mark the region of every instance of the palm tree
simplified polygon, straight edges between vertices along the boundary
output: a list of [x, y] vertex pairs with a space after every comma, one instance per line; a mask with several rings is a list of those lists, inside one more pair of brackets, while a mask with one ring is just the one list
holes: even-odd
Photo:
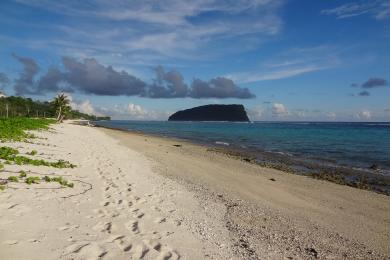
[[70, 101], [68, 97], [63, 93], [59, 93], [54, 99], [51, 103], [55, 109], [57, 116], [57, 122], [61, 123], [65, 117], [66, 115], [70, 110]]

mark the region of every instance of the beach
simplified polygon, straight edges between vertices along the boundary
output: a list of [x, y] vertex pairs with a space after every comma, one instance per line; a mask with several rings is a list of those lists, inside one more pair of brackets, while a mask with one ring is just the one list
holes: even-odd
[[1, 144], [25, 151], [38, 150], [38, 156], [48, 160], [67, 160], [78, 167], [59, 169], [26, 165], [6, 165], [4, 176], [23, 170], [32, 175], [48, 175], [63, 176], [74, 183], [74, 188], [62, 188], [53, 183], [44, 183], [28, 186], [22, 183], [9, 183], [5, 191], [0, 192], [0, 259], [316, 259], [390, 259], [390, 205], [388, 196], [337, 184], [266, 168], [211, 150], [207, 147], [178, 140], [116, 130], [77, 125], [69, 123], [51, 125], [51, 130], [34, 133], [39, 137], [30, 143], [7, 143]]

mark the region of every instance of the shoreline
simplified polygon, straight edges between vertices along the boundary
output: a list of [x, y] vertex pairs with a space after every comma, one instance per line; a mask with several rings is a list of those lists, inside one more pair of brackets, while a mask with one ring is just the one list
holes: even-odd
[[388, 204], [388, 196], [303, 176], [285, 173], [274, 169], [266, 168], [211, 151], [203, 146], [184, 141], [115, 129], [98, 128], [103, 132], [113, 137], [120, 143], [143, 154], [155, 163], [154, 171], [183, 185], [193, 192], [203, 201], [213, 200], [223, 204], [226, 209], [225, 225], [229, 231], [235, 251], [247, 258], [273, 258], [286, 257], [290, 254], [299, 258], [310, 258], [316, 256], [320, 258], [364, 258], [369, 259], [384, 258], [390, 255], [389, 239], [390, 206], [383, 206]]
[[116, 131], [126, 132], [159, 138], [165, 138], [180, 142], [185, 142], [206, 147], [213, 151], [228, 155], [234, 158], [263, 167], [279, 170], [288, 173], [307, 176], [311, 177], [315, 179], [323, 180], [360, 189], [367, 190], [390, 196], [390, 177], [380, 172], [366, 169], [357, 168], [353, 168], [349, 166], [326, 163], [294, 156], [290, 156], [277, 152], [270, 152], [258, 149], [246, 149], [235, 146], [226, 146], [221, 143], [210, 143], [182, 138], [146, 133], [140, 131], [128, 130], [112, 127], [95, 124], [94, 127], [110, 129]]
[[[6, 164], [3, 177], [24, 171], [30, 176], [38, 176], [41, 182], [27, 186], [24, 182], [6, 184], [8, 188], [0, 192], [0, 258], [12, 259], [210, 259], [390, 259], [389, 239], [390, 207], [388, 196], [284, 172], [252, 164], [192, 143], [108, 129], [69, 124], [53, 124], [48, 131], [32, 132], [38, 137], [27, 142], [6, 142], [1, 145], [17, 148], [21, 154], [48, 161], [67, 160], [77, 167], [61, 169], [41, 166]], [[74, 184], [74, 188], [60, 188], [57, 183], [43, 181], [43, 176], [63, 176]], [[28, 155], [33, 149], [37, 151], [34, 155]]]

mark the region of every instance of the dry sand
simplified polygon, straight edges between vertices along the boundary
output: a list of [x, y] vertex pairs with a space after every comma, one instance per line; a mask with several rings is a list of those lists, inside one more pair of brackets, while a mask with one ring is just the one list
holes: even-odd
[[235, 255], [240, 258], [283, 259], [299, 259], [310, 258], [333, 259], [390, 259], [390, 197], [368, 191], [358, 189], [266, 168], [211, 151], [206, 147], [181, 141], [107, 129], [101, 129], [128, 147], [145, 155], [154, 162], [154, 170], [184, 185], [201, 200], [217, 202], [225, 208], [225, 225], [228, 231]]
[[[204, 242], [195, 230], [220, 229], [220, 237], [228, 237], [227, 231], [216, 223], [212, 222], [217, 220], [212, 212], [223, 217], [223, 212], [219, 212], [218, 204], [211, 210], [212, 220], [202, 210], [203, 205], [188, 191], [176, 183], [152, 172], [150, 161], [143, 155], [120, 145], [112, 138], [95, 128], [66, 124], [53, 126], [54, 131], [37, 133], [42, 139], [33, 139], [34, 144], [20, 143], [6, 143], [1, 145], [16, 147], [23, 153], [34, 149], [38, 151], [36, 157], [48, 160], [61, 159], [68, 160], [79, 167], [72, 169], [58, 169], [45, 167], [6, 165], [6, 171], [0, 173], [4, 177], [15, 174], [23, 168], [31, 177], [47, 175], [64, 176], [75, 184], [74, 188], [55, 189], [59, 185], [43, 183], [29, 186], [23, 183], [10, 183], [5, 191], [0, 192], [0, 259], [160, 259], [201, 259], [208, 255], [214, 258], [230, 258], [229, 251], [220, 250], [215, 243], [220, 245], [224, 241], [213, 239]], [[195, 223], [190, 229], [185, 223]]]
[[58, 189], [58, 184], [44, 183], [28, 186], [23, 183], [11, 183], [6, 191], [0, 192], [0, 259], [217, 259], [344, 259], [390, 259], [390, 197], [261, 167], [209, 151], [204, 147], [180, 141], [112, 130], [67, 124], [54, 125], [51, 131], [37, 133], [43, 139], [33, 139], [34, 144], [22, 143], [1, 144], [18, 148], [22, 153], [36, 149], [39, 157], [49, 160], [65, 159], [78, 166], [73, 169], [57, 169], [45, 167], [6, 165], [6, 171], [0, 173], [4, 178], [22, 169], [32, 176], [52, 175], [63, 176], [74, 183], [76, 187]]

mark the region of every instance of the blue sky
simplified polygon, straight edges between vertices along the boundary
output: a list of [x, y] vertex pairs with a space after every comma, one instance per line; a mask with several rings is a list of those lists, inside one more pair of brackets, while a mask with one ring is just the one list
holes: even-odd
[[287, 0], [163, 0], [159, 1], [137, 0], [88, 0], [84, 1], [68, 0], [1, 0], [0, 5], [0, 86], [7, 95], [17, 94], [43, 100], [51, 99], [57, 91], [66, 90], [72, 98], [72, 106], [84, 112], [109, 115], [121, 119], [166, 119], [169, 114], [183, 108], [212, 103], [240, 103], [244, 104], [252, 120], [379, 121], [390, 121], [390, 0], [337, 1]]

